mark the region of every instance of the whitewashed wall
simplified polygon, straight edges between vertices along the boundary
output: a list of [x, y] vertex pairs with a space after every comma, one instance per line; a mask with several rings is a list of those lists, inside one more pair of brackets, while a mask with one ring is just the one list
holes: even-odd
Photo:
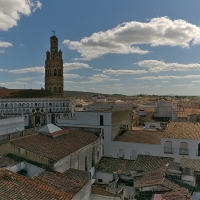
[[160, 156], [161, 152], [160, 151], [160, 145], [137, 143], [132, 142], [128, 142], [112, 141], [111, 144], [112, 148], [111, 155], [112, 157], [117, 158], [119, 153], [119, 149], [123, 149], [124, 157], [124, 159], [132, 159], [132, 151], [135, 150], [136, 150], [138, 156], [138, 154], [146, 155], [149, 154], [155, 156]]
[[96, 171], [96, 179], [98, 182], [98, 179], [102, 179], [103, 183], [108, 183], [113, 180], [113, 173], [107, 173]]
[[[171, 157], [175, 159], [175, 162], [180, 162], [180, 159], [184, 157], [185, 158], [200, 159], [200, 156], [197, 156], [198, 145], [200, 142], [200, 140], [196, 140], [182, 139], [166, 138], [161, 138], [161, 156], [167, 157]], [[181, 142], [186, 142], [188, 143], [189, 155], [179, 155], [179, 150]], [[167, 141], [172, 141], [172, 148], [174, 149], [174, 153], [172, 154], [170, 154], [164, 153], [165, 142]]]

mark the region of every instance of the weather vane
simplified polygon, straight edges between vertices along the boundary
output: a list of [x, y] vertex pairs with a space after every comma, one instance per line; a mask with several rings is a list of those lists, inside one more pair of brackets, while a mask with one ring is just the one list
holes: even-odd
[[55, 31], [53, 29], [52, 31], [54, 34], [55, 36]]

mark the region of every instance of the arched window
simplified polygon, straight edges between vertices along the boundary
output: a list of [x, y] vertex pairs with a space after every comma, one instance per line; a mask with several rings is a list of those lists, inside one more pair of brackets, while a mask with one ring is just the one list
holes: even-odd
[[61, 87], [59, 87], [59, 93], [61, 93]]
[[173, 153], [172, 142], [170, 141], [165, 141], [164, 153]]
[[58, 70], [58, 75], [61, 76], [61, 69]]
[[200, 156], [200, 142], [198, 145], [197, 155]]
[[54, 76], [57, 76], [57, 71], [58, 70], [54, 69]]
[[181, 142], [180, 147], [180, 148], [184, 149], [188, 149], [188, 143], [186, 142]]
[[181, 142], [180, 145], [179, 154], [182, 155], [188, 155], [189, 154], [188, 143], [186, 142]]
[[56, 94], [57, 90], [57, 89], [58, 88], [54, 87], [54, 91]]

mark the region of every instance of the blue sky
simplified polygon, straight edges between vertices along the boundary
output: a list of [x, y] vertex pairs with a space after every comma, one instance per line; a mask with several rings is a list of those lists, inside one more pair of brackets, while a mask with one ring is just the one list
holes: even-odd
[[105, 0], [98, 1], [90, 0], [75, 0], [71, 1], [61, 0], [0, 0], [0, 85], [9, 88], [33, 88], [38, 89], [44, 86], [44, 67], [46, 50], [49, 50], [49, 39], [53, 35], [52, 30], [56, 30], [56, 35], [59, 40], [59, 48], [63, 51], [65, 90], [71, 90], [97, 92], [112, 94], [117, 93], [129, 95], [142, 94], [167, 94], [190, 95], [200, 95], [200, 14], [199, 10], [200, 6], [200, 1], [196, 0], [191, 1], [175, 0], [162, 1], [160, 0], [125, 0], [127, 1]]

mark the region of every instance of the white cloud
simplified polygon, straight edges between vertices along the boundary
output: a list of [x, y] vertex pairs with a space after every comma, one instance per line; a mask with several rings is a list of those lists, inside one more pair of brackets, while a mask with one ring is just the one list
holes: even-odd
[[105, 88], [108, 89], [114, 89], [115, 90], [124, 89], [124, 87], [115, 87], [109, 86]]
[[33, 84], [44, 85], [44, 82], [39, 81], [36, 81], [32, 82]]
[[138, 74], [147, 73], [147, 71], [145, 70], [118, 70], [107, 69], [103, 70], [103, 73], [106, 74], [113, 74], [117, 75], [126, 74]]
[[182, 87], [190, 87], [195, 85], [193, 84], [175, 84], [177, 85], [173, 85], [171, 86]]
[[29, 81], [34, 79], [38, 77], [26, 77], [24, 78], [18, 78], [15, 80], [24, 81]]
[[185, 64], [173, 63], [165, 63], [164, 61], [152, 60], [143, 60], [145, 61], [140, 61], [137, 63], [140, 67], [144, 67], [148, 68], [151, 72], [170, 71], [183, 71], [196, 70], [200, 70], [200, 64], [198, 63]]
[[2, 69], [0, 69], [0, 72], [4, 72], [8, 70]]
[[5, 53], [7, 51], [3, 50], [0, 50], [0, 53]]
[[20, 74], [29, 73], [33, 72], [40, 73], [44, 73], [45, 71], [44, 67], [33, 67], [29, 68], [17, 69], [9, 70], [9, 73]]
[[26, 46], [24, 44], [20, 44], [20, 46]]
[[149, 88], [149, 86], [143, 86], [137, 85], [139, 86], [134, 87], [134, 89], [140, 89], [145, 88]]
[[14, 89], [19, 88], [23, 88], [26, 83], [17, 81], [13, 81], [15, 82], [4, 82], [0, 83], [0, 85], [4, 86], [5, 87], [13, 88]]
[[17, 23], [20, 19], [22, 15], [28, 16], [31, 15], [32, 12], [34, 12], [42, 7], [42, 5], [39, 0], [35, 1], [36, 0], [0, 0], [0, 30], [5, 31], [15, 26], [17, 26]]
[[194, 80], [196, 81], [191, 81], [194, 82], [200, 82], [200, 80]]
[[161, 85], [156, 85], [153, 87], [161, 87]]
[[76, 62], [72, 62], [74, 63], [64, 63], [63, 65], [64, 67], [64, 71], [75, 70], [85, 68], [93, 68], [88, 65], [88, 64]]
[[90, 80], [81, 82], [79, 83], [97, 83], [107, 81], [120, 81], [120, 79], [114, 79], [110, 78], [110, 76], [103, 74], [96, 74], [88, 78]]
[[64, 74], [64, 78], [82, 78], [80, 75], [76, 74]]
[[71, 84], [77, 83], [78, 82], [72, 81], [64, 81], [64, 83]]
[[170, 82], [168, 81], [161, 81], [164, 83]]
[[103, 71], [100, 69], [94, 69], [92, 70], [99, 71]]
[[[3, 41], [0, 41], [0, 48], [7, 48], [13, 46], [11, 43]], [[0, 21], [0, 23], [1, 23], [1, 22]]]
[[78, 51], [81, 55], [81, 58], [76, 58], [76, 60], [80, 59], [85, 60], [89, 60], [100, 57], [103, 55], [110, 53], [115, 54], [145, 54], [149, 52], [148, 50], [142, 50], [138, 47], [134, 47], [133, 45], [142, 44], [149, 44], [152, 46], [159, 46], [164, 45], [175, 46], [179, 46], [183, 48], [188, 47], [192, 44], [200, 44], [200, 27], [190, 23], [182, 19], [172, 20], [167, 17], [158, 17], [154, 18], [147, 22], [140, 22], [134, 21], [123, 23], [112, 29], [105, 31], [94, 33], [89, 37], [85, 37], [79, 41], [64, 40], [63, 43], [69, 47], [69, 49]]
[[135, 78], [133, 79], [140, 80], [150, 80], [165, 79], [187, 79], [200, 78], [200, 75], [193, 75], [179, 76], [171, 76], [165, 75], [167, 76], [149, 76], [145, 77]]
[[116, 86], [123, 86], [123, 84], [113, 84]]

